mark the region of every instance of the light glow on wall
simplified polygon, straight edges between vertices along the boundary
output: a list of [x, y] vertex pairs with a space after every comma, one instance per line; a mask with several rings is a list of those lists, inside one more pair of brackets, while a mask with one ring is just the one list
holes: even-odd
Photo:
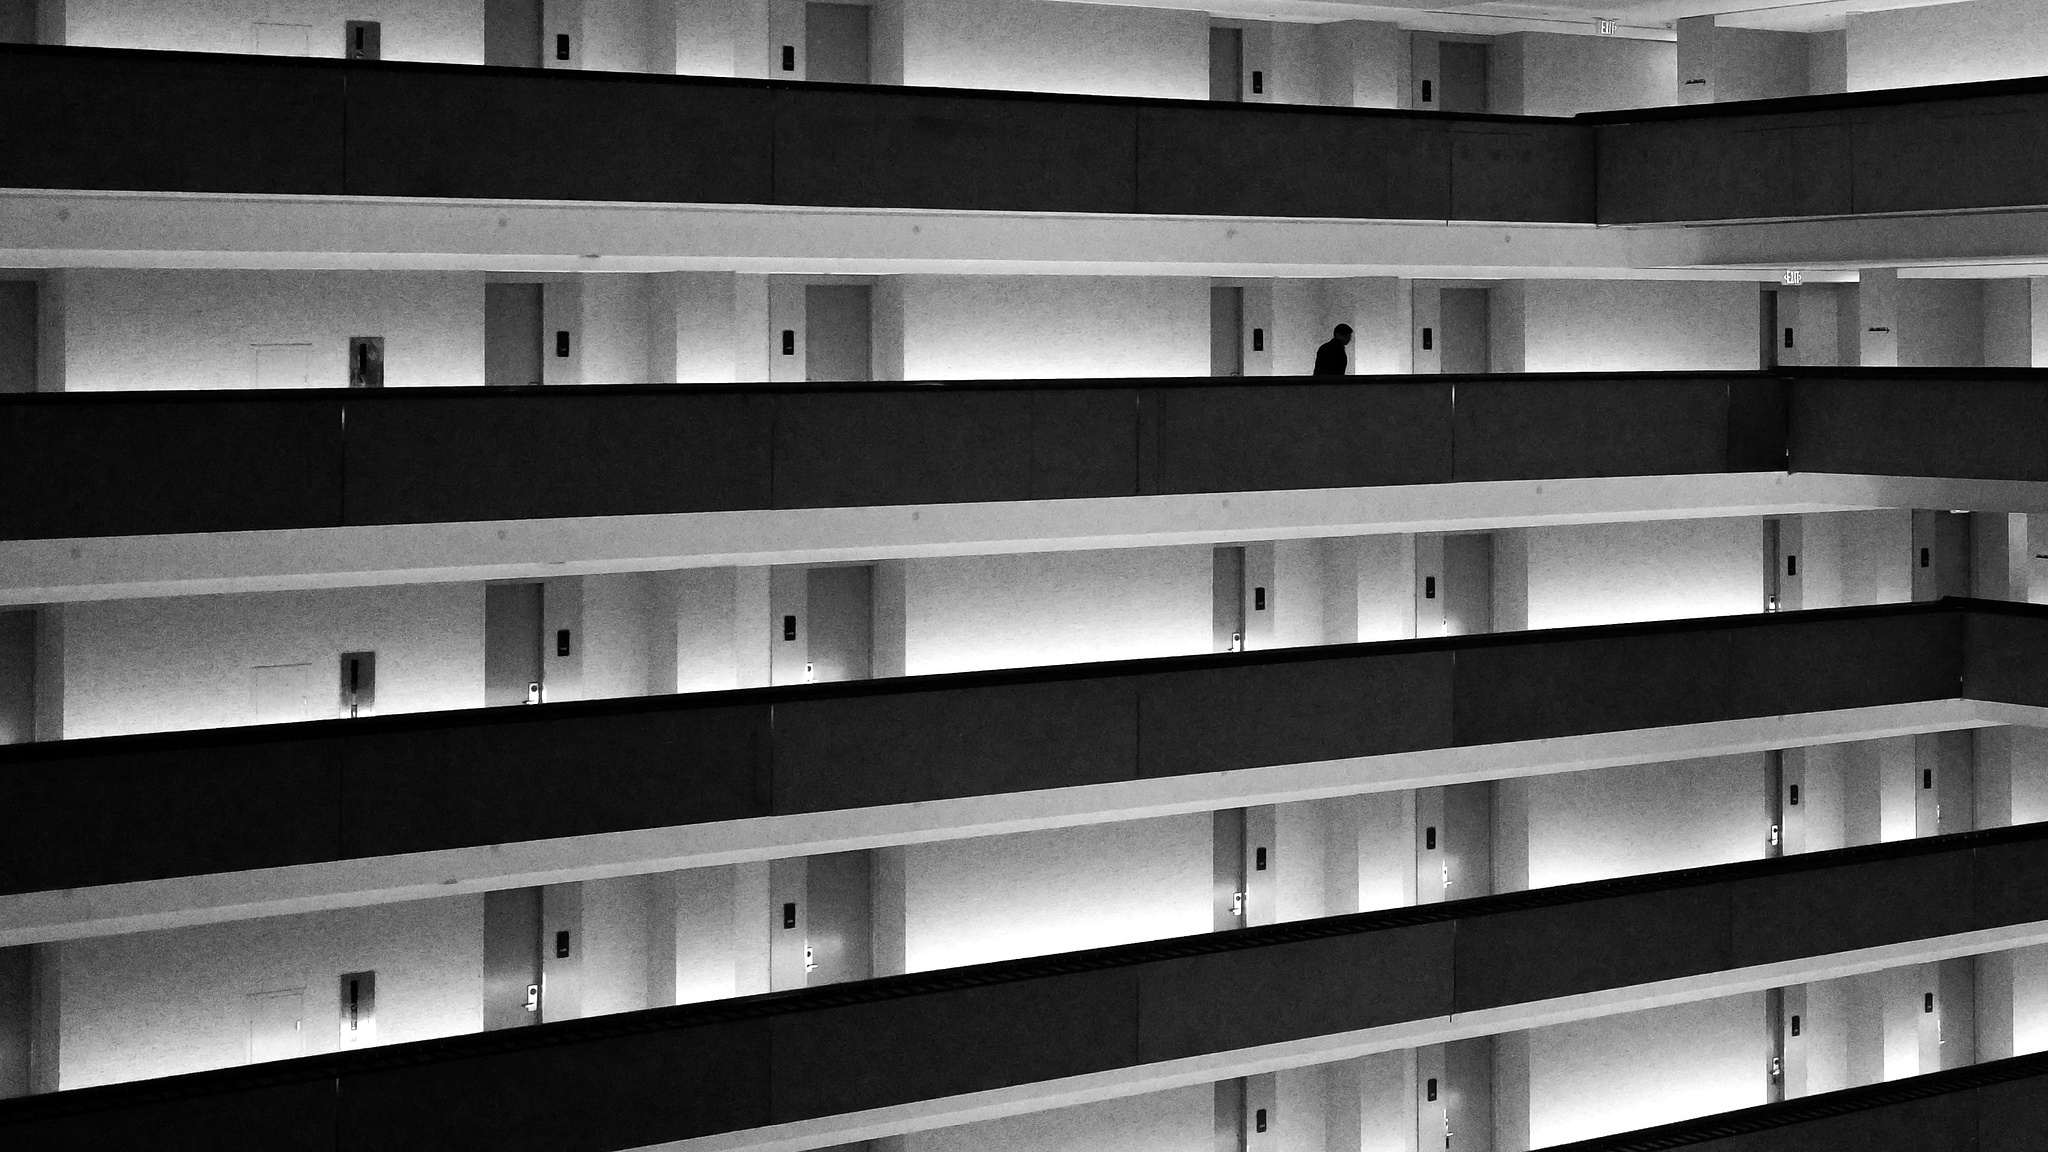
[[905, 377], [914, 380], [1207, 376], [1209, 372], [1209, 281], [1204, 278], [1045, 276], [914, 276], [903, 276]]
[[907, 561], [906, 669], [912, 675], [1192, 654], [1209, 651], [1212, 639], [1211, 549], [1200, 546], [933, 558]]
[[1528, 885], [1535, 888], [1762, 858], [1768, 819], [1765, 803], [1763, 753], [1603, 769], [1531, 778], [1523, 782], [1528, 800]]
[[1533, 527], [1527, 530], [1529, 594], [1528, 617], [1531, 629], [1758, 613], [1764, 604], [1761, 522], [1750, 517]]
[[906, 969], [912, 972], [1207, 932], [1211, 927], [1211, 816], [1196, 814], [915, 845], [906, 848]]
[[1765, 1061], [1767, 1033], [1761, 992], [1539, 1028], [1530, 1032], [1530, 1134], [1532, 1147], [1541, 1148], [1766, 1103]]

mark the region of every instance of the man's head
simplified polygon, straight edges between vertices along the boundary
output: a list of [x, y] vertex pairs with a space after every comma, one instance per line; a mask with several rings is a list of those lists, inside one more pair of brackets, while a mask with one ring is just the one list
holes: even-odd
[[1339, 323], [1334, 329], [1333, 338], [1342, 344], [1347, 345], [1351, 342], [1353, 331], [1349, 325]]

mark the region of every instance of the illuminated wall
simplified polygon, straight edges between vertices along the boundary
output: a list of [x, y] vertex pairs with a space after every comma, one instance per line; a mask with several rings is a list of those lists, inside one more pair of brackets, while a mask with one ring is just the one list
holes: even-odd
[[1761, 611], [1763, 604], [1762, 530], [1758, 519], [1729, 518], [1531, 527], [1527, 531], [1529, 628], [1541, 628], [1739, 614]]
[[906, 969], [917, 971], [1207, 932], [1211, 929], [1211, 815], [1197, 814], [916, 845], [904, 848]]
[[914, 559], [906, 562], [906, 666], [910, 675], [1200, 653], [1210, 651], [1212, 636], [1211, 548], [1198, 546]]
[[[377, 708], [380, 714], [482, 706], [483, 691], [483, 591], [479, 584], [445, 584], [80, 603], [65, 608], [65, 734], [72, 738], [257, 723], [257, 681], [300, 675], [307, 690], [307, 719], [332, 717], [339, 709], [339, 655], [349, 650], [377, 652]], [[259, 673], [254, 669], [296, 667], [303, 671]]]
[[2013, 1055], [2048, 1051], [2048, 944], [2013, 950], [2010, 956], [2013, 978]]
[[1497, 784], [1496, 820], [1520, 817], [1526, 820], [1527, 887], [1535, 888], [1762, 858], [1769, 824], [1764, 754], [1749, 754], [1506, 780]]
[[484, 0], [354, 0], [343, 10], [319, 0], [184, 0], [169, 14], [164, 6], [121, 0], [62, 0], [66, 44], [206, 52], [258, 52], [258, 22], [273, 26], [264, 33], [264, 46], [280, 54], [341, 57], [346, 19], [380, 21], [383, 59], [482, 64], [484, 52]]
[[1765, 1061], [1768, 1056], [1763, 994], [1755, 993], [1539, 1028], [1529, 1031], [1529, 1110], [1531, 1145], [1537, 1148], [1766, 1103]]
[[[1166, 376], [1207, 376], [1209, 371], [1209, 281], [1201, 277], [930, 276], [902, 276], [905, 378], [912, 380]], [[1081, 5], [1045, 4], [1049, 7], [1077, 8]]]
[[883, 20], [901, 19], [902, 83], [946, 87], [1206, 99], [1208, 95], [1208, 14], [1158, 8], [1047, 2], [1043, 0], [889, 0]]
[[346, 387], [350, 336], [383, 336], [386, 386], [481, 384], [484, 359], [484, 295], [482, 274], [455, 272], [264, 271], [74, 269], [64, 276], [65, 388], [71, 391], [146, 389], [225, 389], [259, 387], [259, 377], [273, 386]]
[[649, 338], [653, 330], [654, 287], [651, 276], [628, 274], [582, 276], [582, 383], [619, 384], [647, 382], [656, 379], [650, 372]]
[[1748, 282], [1616, 280], [1530, 280], [1525, 282], [1525, 350], [1527, 371], [1625, 371], [1754, 370], [1759, 366], [1757, 286]]
[[2035, 0], [1974, 0], [1970, 2], [1872, 12], [1851, 12], [1847, 19], [1847, 56], [1848, 88], [1852, 91], [1967, 82], [2040, 75], [2048, 52], [2048, 10]]
[[882, 1142], [906, 1152], [1074, 1152], [1205, 1152], [1214, 1147], [1214, 1086], [1203, 1084], [912, 1134]]
[[340, 1039], [340, 973], [375, 970], [377, 1042], [396, 1043], [478, 1031], [481, 1027], [483, 897], [464, 896], [75, 941], [62, 944], [61, 1088], [68, 1089], [245, 1064], [249, 1053], [249, 996], [302, 989], [302, 1035], [306, 1055], [336, 1050]]

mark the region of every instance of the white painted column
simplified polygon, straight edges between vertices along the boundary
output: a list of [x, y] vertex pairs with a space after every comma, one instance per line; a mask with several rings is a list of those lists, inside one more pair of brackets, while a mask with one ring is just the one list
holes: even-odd
[[[543, 679], [545, 700], [552, 702], [585, 699], [584, 680], [583, 577], [557, 577], [543, 582]], [[567, 654], [562, 651], [563, 632], [567, 634]]]
[[[572, 275], [542, 276], [543, 345], [542, 350], [542, 382], [548, 386], [586, 383], [582, 370], [584, 326], [583, 319], [583, 286], [581, 277]], [[568, 335], [566, 349], [560, 344], [564, 332]]]
[[2002, 278], [1983, 281], [1981, 287], [1983, 307], [1983, 364], [1987, 367], [2028, 367], [2033, 365], [2033, 316], [2034, 280], [2030, 278]]
[[1886, 367], [1899, 365], [1900, 284], [1897, 269], [1864, 269], [1860, 272], [1856, 300], [1860, 346], [1857, 363], [1866, 367]]
[[1522, 528], [1505, 528], [1492, 531], [1493, 632], [1527, 631], [1529, 588], [1527, 530]]
[[1521, 279], [1496, 282], [1488, 290], [1489, 332], [1489, 366], [1493, 373], [1517, 373], [1526, 371], [1526, 285]]
[[771, 644], [780, 633], [776, 628], [781, 622], [770, 620], [770, 568], [764, 566], [737, 569], [735, 576], [733, 628], [735, 649], [736, 686], [741, 688], [766, 686], [771, 683]]
[[1708, 104], [1715, 102], [1715, 39], [1717, 31], [1714, 15], [1681, 18], [1676, 22], [1677, 72], [1677, 102], [1682, 105]]
[[768, 617], [769, 683], [776, 685], [808, 683], [808, 616], [807, 603], [808, 569], [802, 565], [782, 565], [768, 569]]
[[1418, 374], [1437, 374], [1441, 372], [1442, 336], [1440, 318], [1441, 290], [1434, 285], [1411, 284], [1411, 325], [1412, 331], [1411, 372]]

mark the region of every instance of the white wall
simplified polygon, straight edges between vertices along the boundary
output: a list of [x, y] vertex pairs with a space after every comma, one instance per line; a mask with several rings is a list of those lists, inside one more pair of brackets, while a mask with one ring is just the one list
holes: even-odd
[[66, 44], [207, 52], [256, 52], [256, 23], [305, 27], [306, 55], [339, 58], [343, 53], [344, 23], [353, 19], [380, 21], [383, 59], [479, 64], [483, 63], [484, 0], [355, 0], [343, 7], [316, 0], [184, 0], [168, 13], [164, 6], [124, 0], [63, 0]]
[[377, 1042], [388, 1044], [473, 1032], [481, 1029], [483, 897], [463, 896], [66, 942], [62, 947], [61, 1088], [68, 1089], [246, 1064], [248, 1057], [247, 996], [257, 993], [303, 988], [303, 1034], [306, 1054], [335, 1051], [340, 1040], [340, 973], [375, 970]]
[[1526, 371], [1570, 371], [1755, 370], [1759, 365], [1757, 288], [1754, 283], [1626, 280], [1531, 280], [1525, 282]]
[[650, 382], [650, 339], [654, 289], [652, 275], [609, 274], [582, 276], [582, 383], [599, 384]]
[[1766, 1103], [1767, 1032], [1761, 992], [1636, 1012], [1530, 1030], [1530, 1143], [1537, 1148]]
[[1044, 0], [898, 0], [902, 33], [903, 84], [948, 87], [1201, 99], [1208, 97], [1208, 14], [1201, 12], [1154, 8], [1048, 2]]
[[1205, 546], [911, 559], [906, 562], [906, 672], [911, 675], [1209, 652], [1212, 639], [1212, 550]]
[[2013, 974], [2013, 1055], [2021, 1055], [2048, 1050], [2048, 944], [2013, 950], [2011, 954]]
[[1971, 2], [1850, 14], [1847, 20], [1848, 90], [1857, 91], [2042, 75], [2048, 55], [2048, 9], [2035, 0], [1975, 0]]
[[[670, 574], [632, 573], [584, 576], [582, 613], [583, 699], [613, 698], [674, 691], [674, 658], [675, 634], [674, 599], [661, 594]], [[663, 640], [667, 640], [666, 661], [662, 660]]]
[[1901, 367], [1962, 367], [1983, 365], [1985, 325], [1983, 281], [1972, 279], [1901, 279], [1899, 283], [1898, 362]]
[[1675, 42], [1520, 31], [1496, 38], [1496, 53], [1508, 67], [1501, 72], [1510, 77], [1519, 73], [1519, 84], [1491, 84], [1489, 96], [1498, 111], [1535, 116], [1570, 116], [1585, 112], [1677, 104], [1677, 54]]
[[380, 714], [474, 707], [483, 705], [483, 592], [479, 584], [424, 584], [353, 589], [94, 602], [68, 605], [65, 612], [64, 701], [65, 735], [72, 738], [257, 723], [254, 695], [257, 667], [303, 665], [309, 700], [307, 719], [332, 717], [339, 711], [339, 653], [368, 650], [377, 652], [377, 709]]
[[257, 386], [258, 345], [306, 344], [304, 387], [346, 387], [348, 338], [355, 336], [384, 337], [386, 386], [482, 384], [484, 350], [483, 275], [458, 272], [273, 271], [172, 271], [129, 269], [73, 269], [67, 273], [64, 305], [67, 391], [247, 388]]
[[906, 970], [918, 971], [1208, 932], [1211, 928], [1211, 815], [1197, 814], [907, 846], [904, 853]]
[[1531, 629], [1760, 612], [1763, 604], [1762, 530], [1758, 519], [1730, 518], [1531, 527], [1526, 531], [1528, 574], [1528, 625]]
[[1505, 781], [1524, 790], [1527, 816], [1528, 886], [1536, 888], [1762, 858], [1769, 824], [1763, 753], [1613, 768]]
[[1206, 1084], [911, 1134], [900, 1138], [903, 1152], [1175, 1152], [1206, 1152], [1213, 1147], [1214, 1087]]
[[[905, 378], [914, 380], [1168, 376], [1208, 376], [1209, 280], [1195, 277], [929, 276], [903, 276]], [[1046, 4], [1050, 7], [1082, 8], [1078, 5]]]

